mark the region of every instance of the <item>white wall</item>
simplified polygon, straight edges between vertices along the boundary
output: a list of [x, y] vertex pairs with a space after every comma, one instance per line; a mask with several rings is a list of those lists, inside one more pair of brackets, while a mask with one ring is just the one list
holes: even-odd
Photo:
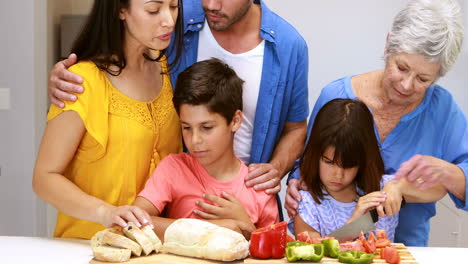
[[44, 235], [44, 204], [38, 201], [31, 188], [31, 177], [38, 143], [44, 127], [42, 121], [46, 113], [45, 86], [46, 82], [45, 47], [45, 33], [46, 5], [44, 1], [26, 0], [22, 1], [4, 1], [0, 10], [0, 34], [3, 38], [0, 42], [0, 88], [10, 88], [11, 94], [11, 110], [0, 111], [0, 165], [2, 169], [0, 180], [0, 208], [1, 216], [0, 235]]

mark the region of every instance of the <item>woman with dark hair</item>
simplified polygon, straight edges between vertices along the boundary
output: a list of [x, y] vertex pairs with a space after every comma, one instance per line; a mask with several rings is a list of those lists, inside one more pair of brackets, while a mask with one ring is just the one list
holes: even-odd
[[[115, 225], [125, 226], [130, 220], [138, 226], [150, 223], [148, 214], [136, 207], [130, 206], [161, 159], [168, 155], [182, 150], [178, 116], [172, 103], [172, 91], [169, 75], [169, 64], [164, 54], [172, 39], [180, 44], [182, 32], [182, 0], [147, 1], [143, 0], [123, 0], [117, 1], [95, 0], [91, 13], [83, 30], [74, 44], [72, 51], [80, 62], [69, 69], [83, 77], [85, 89], [76, 102], [66, 103], [64, 109], [51, 105], [48, 117], [48, 122], [42, 141], [34, 170], [33, 187], [38, 196], [59, 210], [55, 232], [56, 237], [89, 238], [101, 229]], [[176, 54], [180, 54], [180, 45], [174, 45]], [[177, 58], [170, 63], [176, 63]]]

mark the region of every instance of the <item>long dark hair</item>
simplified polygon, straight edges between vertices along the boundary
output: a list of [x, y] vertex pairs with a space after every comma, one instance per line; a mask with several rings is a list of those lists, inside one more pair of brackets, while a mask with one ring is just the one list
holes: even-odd
[[[115, 76], [119, 75], [126, 66], [126, 60], [123, 48], [124, 34], [124, 22], [119, 18], [120, 8], [129, 8], [129, 2], [132, 0], [95, 0], [90, 14], [88, 17], [84, 27], [74, 43], [71, 52], [76, 54], [79, 61], [84, 60], [91, 60], [101, 69]], [[161, 61], [166, 52], [175, 53], [174, 60], [169, 63], [170, 67], [177, 64], [182, 52], [183, 30], [183, 7], [182, 0], [178, 0], [179, 9], [175, 27], [175, 32], [171, 42], [174, 42], [169, 50], [165, 49], [161, 51], [158, 57], [154, 59], [150, 58], [147, 54], [141, 54], [147, 59], [153, 61]], [[119, 70], [110, 70], [111, 65], [117, 66]]]
[[308, 189], [316, 203], [320, 204], [324, 196], [323, 185], [320, 179], [319, 170], [319, 165], [323, 155], [328, 147], [334, 147], [335, 151], [333, 159], [334, 163], [343, 168], [350, 168], [360, 166], [354, 181], [357, 186], [366, 193], [380, 190], [380, 183], [384, 170], [384, 164], [380, 152], [373, 125], [373, 117], [366, 105], [359, 101], [348, 99], [334, 99], [323, 106], [319, 111], [314, 122], [310, 137], [300, 161], [300, 167], [301, 175]]

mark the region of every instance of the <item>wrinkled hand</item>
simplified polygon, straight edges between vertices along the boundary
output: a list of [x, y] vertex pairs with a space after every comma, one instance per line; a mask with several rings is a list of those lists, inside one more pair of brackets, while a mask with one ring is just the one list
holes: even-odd
[[68, 68], [73, 65], [77, 63], [77, 57], [75, 54], [71, 54], [68, 58], [61, 61], [55, 64], [49, 76], [48, 93], [50, 101], [57, 106], [63, 108], [64, 106], [63, 101], [76, 101], [77, 97], [70, 92], [83, 93], [83, 88], [79, 85], [84, 81], [80, 76], [68, 71]]
[[258, 164], [249, 164], [249, 172], [245, 180], [248, 187], [254, 186], [254, 190], [264, 190], [268, 194], [274, 194], [278, 193], [281, 189], [281, 180], [282, 176], [277, 168], [276, 168], [270, 163], [262, 163]]
[[149, 223], [153, 229], [153, 227], [151, 223], [149, 214], [144, 210], [136, 206], [127, 205], [125, 206], [120, 206], [116, 207], [114, 206], [102, 207], [98, 208], [98, 217], [99, 221], [103, 226], [108, 227], [116, 226], [126, 227], [128, 222], [132, 222], [139, 227], [140, 227]]
[[351, 217], [348, 221], [347, 223], [348, 223], [354, 220], [380, 205], [386, 200], [386, 196], [384, 192], [376, 191], [368, 194], [359, 198], [359, 199], [353, 213]]
[[290, 219], [294, 218], [297, 213], [297, 208], [298, 210], [299, 203], [302, 199], [301, 194], [300, 196], [299, 190], [307, 190], [307, 187], [304, 182], [300, 179], [290, 179], [288, 183], [288, 186], [286, 191], [285, 204], [284, 206], [287, 211], [288, 215]]
[[437, 158], [430, 156], [419, 155], [415, 155], [410, 159], [402, 164], [398, 170], [395, 175], [395, 179], [405, 178], [414, 186], [419, 189], [424, 190], [438, 183], [442, 183], [445, 175], [445, 170], [446, 162]]
[[386, 199], [381, 205], [377, 207], [377, 211], [379, 215], [379, 216], [383, 217], [384, 216], [391, 216], [399, 212], [401, 208], [401, 204], [403, 199], [402, 193], [400, 188], [398, 180], [393, 179], [388, 182], [387, 182], [382, 190], [386, 195]]
[[208, 220], [219, 219], [231, 219], [244, 222], [251, 222], [250, 218], [246, 211], [241, 202], [237, 199], [233, 195], [223, 191], [222, 193], [222, 197], [210, 194], [204, 194], [203, 198], [215, 204], [215, 205], [210, 204], [201, 200], [196, 200], [196, 205], [204, 210], [194, 210], [194, 213], [203, 218]]

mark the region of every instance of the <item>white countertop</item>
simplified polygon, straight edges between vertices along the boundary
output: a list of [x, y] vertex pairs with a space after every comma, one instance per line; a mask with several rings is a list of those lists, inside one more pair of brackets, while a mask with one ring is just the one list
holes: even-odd
[[[20, 237], [0, 236], [0, 263], [11, 264], [23, 263], [34, 264], [87, 264], [92, 258], [92, 252], [88, 240], [43, 238], [37, 237]], [[446, 248], [424, 247], [407, 247], [415, 258], [420, 264], [435, 264], [468, 263], [467, 257], [468, 255], [468, 248]]]

